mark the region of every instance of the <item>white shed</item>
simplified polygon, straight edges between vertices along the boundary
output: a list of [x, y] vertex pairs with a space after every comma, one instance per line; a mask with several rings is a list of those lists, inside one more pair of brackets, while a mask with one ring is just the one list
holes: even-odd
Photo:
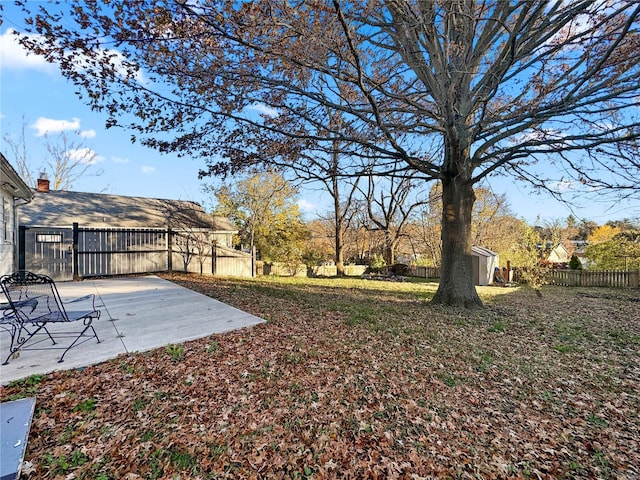
[[472, 246], [472, 259], [474, 283], [480, 286], [492, 285], [494, 280], [494, 269], [499, 266], [499, 255], [483, 247], [477, 246]]

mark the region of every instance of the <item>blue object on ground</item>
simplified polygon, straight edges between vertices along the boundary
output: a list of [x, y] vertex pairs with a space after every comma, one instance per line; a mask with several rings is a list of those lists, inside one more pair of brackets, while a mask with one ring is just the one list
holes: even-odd
[[0, 480], [13, 480], [19, 478], [20, 473], [36, 402], [36, 398], [27, 398], [18, 400], [0, 403]]

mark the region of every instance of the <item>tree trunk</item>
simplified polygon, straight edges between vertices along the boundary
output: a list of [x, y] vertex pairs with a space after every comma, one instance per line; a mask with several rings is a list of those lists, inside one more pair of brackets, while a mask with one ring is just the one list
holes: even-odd
[[341, 277], [345, 276], [344, 263], [344, 253], [343, 232], [342, 223], [336, 225], [335, 236], [335, 260], [337, 272], [337, 276]]
[[452, 177], [443, 181], [442, 245], [442, 254], [441, 275], [438, 289], [431, 303], [473, 308], [482, 306], [482, 302], [478, 296], [473, 278], [471, 225], [472, 213], [475, 196], [472, 184], [461, 175]]
[[[344, 243], [343, 239], [344, 233], [344, 218], [340, 202], [339, 187], [337, 174], [332, 177], [333, 198], [334, 200], [335, 230], [334, 235], [335, 245], [335, 259], [337, 274], [338, 277], [345, 277], [343, 251], [344, 253]], [[336, 157], [336, 163], [337, 161], [337, 155]]]
[[387, 228], [384, 232], [385, 244], [385, 261], [388, 268], [394, 264], [395, 264], [395, 247], [391, 232]]

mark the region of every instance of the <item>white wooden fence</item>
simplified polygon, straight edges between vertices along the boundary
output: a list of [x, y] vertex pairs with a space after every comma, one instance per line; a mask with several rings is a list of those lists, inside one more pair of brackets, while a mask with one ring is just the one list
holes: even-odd
[[547, 275], [547, 281], [549, 284], [566, 286], [595, 287], [630, 288], [640, 288], [640, 271], [602, 271], [561, 269], [563, 270], [550, 270]]
[[424, 266], [414, 266], [416, 267], [411, 267], [413, 271], [412, 270], [412, 275], [417, 277], [426, 278], [440, 278], [440, 267]]
[[[337, 269], [336, 265], [323, 265], [319, 266], [314, 266], [309, 268], [307, 272], [307, 276], [326, 277], [332, 277], [337, 276]], [[344, 267], [344, 276], [361, 276], [367, 270], [367, 266], [363, 265], [347, 264]]]

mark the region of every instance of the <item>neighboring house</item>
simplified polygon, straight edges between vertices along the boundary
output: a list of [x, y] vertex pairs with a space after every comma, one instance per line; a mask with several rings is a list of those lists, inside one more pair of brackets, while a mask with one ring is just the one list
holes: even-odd
[[1, 217], [0, 232], [0, 275], [8, 274], [17, 269], [17, 249], [18, 225], [16, 212], [19, 207], [30, 201], [33, 197], [33, 193], [29, 187], [24, 182], [2, 154], [0, 152], [0, 213]]
[[567, 249], [562, 244], [558, 244], [552, 249], [546, 259], [549, 263], [556, 264], [562, 264], [570, 262], [571, 257], [569, 254]]
[[104, 194], [49, 190], [49, 180], [40, 178], [32, 201], [19, 211], [21, 261], [25, 268], [47, 274], [57, 279], [69, 279], [77, 277], [160, 271], [171, 269], [215, 274], [215, 262], [211, 251], [224, 252], [232, 250], [232, 239], [237, 230], [227, 218], [208, 215], [200, 205], [194, 202]]

